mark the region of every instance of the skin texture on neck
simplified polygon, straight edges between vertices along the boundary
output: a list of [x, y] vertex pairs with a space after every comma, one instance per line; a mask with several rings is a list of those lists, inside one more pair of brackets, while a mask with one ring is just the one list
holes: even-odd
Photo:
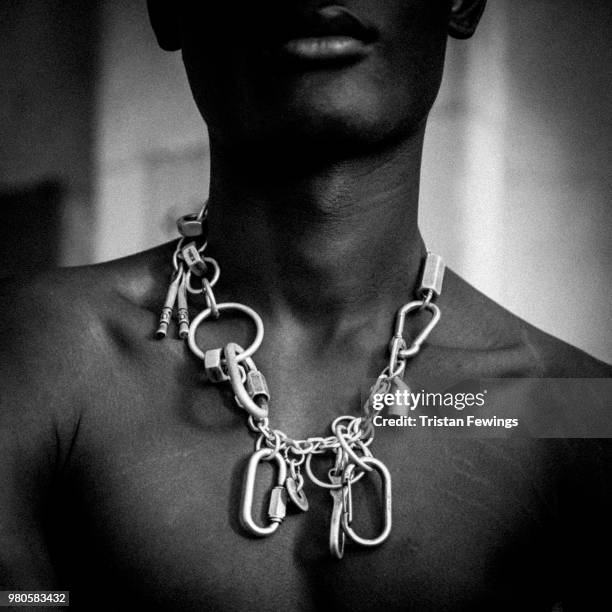
[[[168, 35], [177, 43], [166, 48], [180, 48], [194, 99], [209, 131], [212, 161], [209, 206], [209, 250], [222, 266], [221, 279], [214, 291], [218, 301], [239, 301], [258, 310], [280, 343], [335, 346], [346, 353], [346, 342], [357, 337], [365, 347], [385, 346], [398, 308], [413, 298], [425, 249], [417, 224], [420, 168], [426, 119], [441, 82], [452, 2], [431, 3], [425, 0], [379, 2], [352, 0], [323, 6], [313, 0], [293, 0], [281, 3], [195, 6], [188, 3], [177, 9], [155, 4], [170, 20], [154, 11], [150, 14], [159, 38]], [[342, 43], [348, 39], [358, 52], [333, 58], [296, 56], [289, 50], [314, 40]]]
[[[397, 308], [412, 299], [425, 250], [417, 225], [420, 166], [426, 118], [440, 86], [451, 3], [352, 0], [323, 7], [313, 1], [265, 5], [242, 4], [230, 13], [218, 7], [200, 11], [186, 8], [178, 17], [182, 54], [194, 99], [209, 129], [212, 162], [209, 208], [209, 251], [222, 266], [222, 278], [216, 290], [222, 298], [246, 303], [259, 310], [266, 320], [298, 338], [302, 327], [306, 335], [338, 337], [350, 329], [369, 329], [370, 333], [387, 339]], [[319, 36], [328, 41], [348, 35], [361, 52], [326, 61], [292, 57], [284, 40], [307, 41]]]
[[[209, 211], [210, 253], [219, 259], [224, 273], [217, 289], [223, 297], [252, 304], [271, 320], [290, 320], [307, 326], [340, 328], [362, 320], [391, 319], [399, 306], [412, 299], [425, 249], [417, 225], [420, 164], [426, 119], [441, 82], [447, 36], [459, 27], [466, 36], [474, 30], [485, 0], [440, 1], [416, 0], [346, 0], [323, 3], [313, 0], [288, 0], [266, 3], [186, 3], [176, 6], [161, 0], [148, 0], [151, 21], [162, 49], [181, 51], [195, 103], [208, 126], [212, 159]], [[315, 40], [346, 44], [358, 51], [328, 59], [291, 52]]]
[[250, 161], [233, 158], [221, 149], [218, 154], [213, 146], [212, 176], [209, 207], [210, 251], [222, 264], [224, 286], [231, 287], [234, 296], [247, 298], [271, 318], [293, 317], [310, 324], [320, 321], [322, 313], [328, 324], [374, 317], [411, 299], [425, 249], [417, 225], [420, 162], [424, 126], [410, 138], [392, 147], [350, 159], [331, 160], [303, 171], [275, 167], [271, 170], [246, 166]]

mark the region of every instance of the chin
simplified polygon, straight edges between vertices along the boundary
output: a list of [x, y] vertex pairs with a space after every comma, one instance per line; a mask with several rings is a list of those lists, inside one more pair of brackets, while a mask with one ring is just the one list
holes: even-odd
[[378, 98], [365, 96], [362, 91], [354, 95], [340, 95], [336, 92], [327, 92], [323, 95], [320, 91], [313, 95], [312, 90], [283, 101], [276, 112], [272, 106], [263, 117], [259, 115], [258, 120], [241, 122], [240, 128], [236, 130], [237, 124], [233, 122], [231, 134], [226, 131], [225, 145], [229, 144], [233, 149], [254, 152], [259, 156], [273, 156], [279, 153], [281, 157], [302, 158], [308, 157], [321, 161], [350, 156], [358, 156], [396, 140], [406, 127], [402, 117]]
[[373, 147], [377, 148], [383, 145], [395, 131], [393, 123], [372, 113], [347, 112], [343, 109], [335, 108], [317, 112], [309, 108], [307, 112], [297, 114], [288, 122], [283, 130], [278, 130], [277, 133], [289, 146], [311, 148], [316, 146], [317, 153], [331, 155], [340, 152], [358, 155]]
[[280, 111], [278, 115], [288, 129], [302, 140], [311, 138], [318, 140], [348, 142], [368, 142], [385, 138], [389, 130], [393, 128], [395, 114], [388, 100], [379, 87], [365, 79], [339, 78], [333, 71], [327, 74], [316, 73], [304, 76], [287, 85], [280, 93], [278, 102]]
[[277, 81], [274, 88], [268, 83], [248, 90], [248, 95], [236, 88], [234, 96], [221, 96], [226, 102], [222, 105], [217, 98], [213, 104], [199, 104], [201, 111], [215, 109], [213, 115], [202, 112], [209, 126], [209, 132], [217, 150], [222, 149], [233, 156], [248, 156], [254, 160], [279, 161], [284, 165], [297, 158], [303, 163], [311, 160], [323, 162], [355, 157], [383, 149], [387, 145], [393, 146], [404, 137], [416, 132], [423, 125], [432, 101], [422, 93], [411, 96], [412, 88], [398, 86], [393, 83], [383, 87], [370, 75], [356, 75], [354, 70], [342, 74], [329, 70], [302, 74], [293, 78]]

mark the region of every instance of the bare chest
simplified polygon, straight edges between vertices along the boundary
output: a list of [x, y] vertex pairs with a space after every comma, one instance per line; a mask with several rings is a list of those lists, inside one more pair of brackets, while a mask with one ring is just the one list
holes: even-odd
[[[207, 609], [240, 610], [252, 608], [310, 610], [329, 605], [337, 609], [476, 609], [480, 606], [526, 603], [535, 609], [554, 597], [555, 562], [551, 550], [556, 520], [555, 474], [544, 468], [548, 447], [533, 442], [492, 440], [409, 440], [398, 431], [378, 432], [373, 451], [388, 467], [392, 481], [392, 531], [382, 546], [362, 547], [348, 540], [341, 561], [330, 554], [329, 543], [334, 498], [330, 492], [306, 480], [305, 490], [310, 506], [306, 513], [290, 507], [287, 517], [271, 537], [250, 537], [239, 521], [246, 466], [253, 448], [242, 414], [218, 397], [205, 397], [205, 409], [196, 409], [189, 400], [168, 403], [161, 397], [132, 405], [129, 410], [103, 414], [83, 424], [68, 483], [76, 498], [71, 526], [74, 537], [72, 559], [81, 559], [96, 572], [87, 572], [88, 587], [106, 580], [135, 600], [154, 602], [162, 608], [203, 607]], [[353, 487], [354, 529], [368, 538], [380, 532], [383, 512], [380, 484], [376, 476], [369, 476]], [[254, 485], [253, 518], [258, 524], [266, 524], [267, 499], [278, 475], [272, 462], [263, 462]], [[312, 467], [323, 476], [331, 466], [328, 460], [316, 459]], [[85, 578], [75, 566], [69, 570], [81, 582]]]

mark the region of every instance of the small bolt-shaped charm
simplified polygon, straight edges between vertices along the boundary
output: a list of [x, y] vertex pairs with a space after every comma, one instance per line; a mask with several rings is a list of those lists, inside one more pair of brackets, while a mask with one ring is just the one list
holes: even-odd
[[273, 487], [271, 494], [268, 512], [268, 516], [272, 522], [281, 523], [286, 515], [286, 511], [287, 493], [285, 487], [281, 485]]
[[177, 221], [177, 227], [180, 234], [185, 237], [189, 238], [202, 236], [203, 232], [203, 223], [198, 217], [198, 213], [191, 213], [180, 217]]
[[210, 382], [215, 383], [224, 382], [229, 380], [229, 376], [224, 372], [222, 365], [222, 349], [212, 349], [205, 352], [204, 361], [204, 366], [207, 378]]

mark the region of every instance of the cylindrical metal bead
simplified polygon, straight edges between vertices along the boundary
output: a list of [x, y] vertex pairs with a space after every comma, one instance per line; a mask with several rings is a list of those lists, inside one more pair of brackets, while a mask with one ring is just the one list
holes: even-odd
[[189, 322], [188, 313], [187, 309], [179, 308], [177, 311], [177, 315], [179, 326], [179, 338], [183, 339], [187, 338], [189, 329]]
[[159, 320], [159, 325], [155, 335], [157, 339], [161, 339], [165, 338], [170, 321], [171, 320], [172, 308], [163, 306], [161, 314]]
[[441, 256], [428, 251], [423, 270], [421, 281], [419, 289], [419, 293], [424, 294], [431, 290], [437, 296], [441, 295], [442, 285], [445, 268], [444, 262]]
[[287, 494], [284, 486], [276, 486], [272, 488], [268, 512], [268, 516], [272, 522], [281, 523], [286, 515], [286, 508]]

